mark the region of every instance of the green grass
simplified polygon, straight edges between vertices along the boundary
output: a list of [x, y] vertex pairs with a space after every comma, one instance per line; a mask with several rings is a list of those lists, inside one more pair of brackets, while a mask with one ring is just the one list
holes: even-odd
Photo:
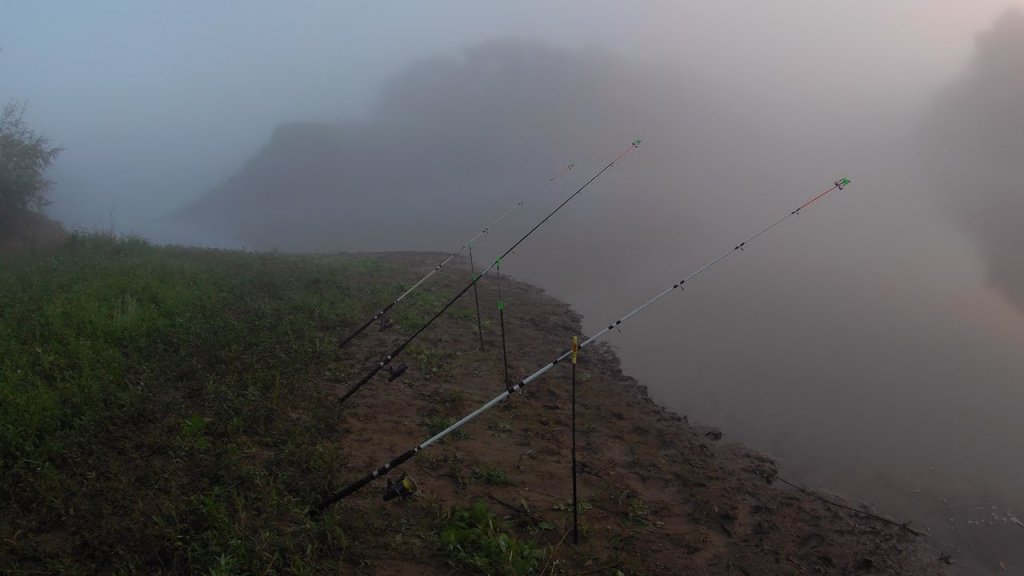
[[[438, 415], [433, 415], [425, 418], [423, 423], [429, 435], [433, 436], [440, 433], [448, 428], [458, 420], [453, 417], [449, 417]], [[469, 434], [460, 428], [452, 432], [441, 441], [445, 441], [449, 438], [453, 440], [461, 440], [469, 438]]]
[[452, 381], [454, 377], [451, 359], [453, 355], [451, 351], [444, 352], [417, 344], [413, 344], [408, 347], [407, 356], [415, 363], [425, 380], [431, 380]]
[[535, 573], [545, 555], [544, 550], [533, 543], [516, 538], [509, 530], [504, 521], [499, 518], [482, 502], [478, 502], [471, 508], [455, 508], [450, 511], [440, 533], [441, 546], [452, 566], [470, 573], [506, 576], [522, 576]]
[[511, 480], [503, 470], [494, 466], [482, 466], [471, 469], [473, 478], [489, 485], [504, 485], [511, 484]]
[[75, 235], [55, 254], [44, 259], [0, 261], [0, 572], [30, 571], [72, 574], [165, 572], [222, 574], [319, 572], [347, 559], [353, 526], [330, 514], [313, 524], [302, 513], [332, 485], [341, 470], [336, 445], [342, 412], [312, 376], [333, 360], [341, 326], [352, 326], [380, 299], [378, 278], [393, 271], [377, 260], [318, 256], [283, 256], [224, 251], [153, 247], [139, 240], [118, 240], [98, 235]]
[[[407, 330], [413, 330], [420, 327], [428, 321], [443, 307], [449, 303], [451, 298], [454, 294], [448, 291], [439, 292], [424, 290], [418, 290], [402, 301], [402, 306], [397, 308], [390, 314], [396, 325]], [[476, 317], [472, 299], [470, 295], [461, 298], [450, 306], [446, 314], [468, 325], [471, 321], [475, 328]], [[396, 286], [390, 291], [397, 294], [403, 291], [409, 286]], [[460, 282], [458, 288], [465, 286]]]

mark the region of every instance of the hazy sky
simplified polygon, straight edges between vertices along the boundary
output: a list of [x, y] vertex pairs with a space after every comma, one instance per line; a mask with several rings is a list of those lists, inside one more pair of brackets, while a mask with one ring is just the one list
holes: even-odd
[[112, 205], [120, 229], [139, 228], [218, 183], [264, 142], [275, 126], [283, 121], [358, 118], [368, 110], [381, 82], [414, 60], [497, 37], [536, 39], [567, 47], [595, 47], [637, 59], [670, 63], [754, 91], [787, 83], [786, 105], [800, 106], [817, 103], [821, 87], [835, 87], [861, 98], [901, 98], [922, 95], [960, 67], [970, 50], [972, 35], [987, 25], [998, 11], [1021, 0], [804, 1], [626, 2], [563, 1], [474, 2], [202, 1], [143, 3], [132, 1], [1, 1], [0, 10], [0, 101], [12, 98], [29, 101], [28, 121], [67, 149], [52, 173], [59, 182], [52, 213], [73, 224], [106, 225]]

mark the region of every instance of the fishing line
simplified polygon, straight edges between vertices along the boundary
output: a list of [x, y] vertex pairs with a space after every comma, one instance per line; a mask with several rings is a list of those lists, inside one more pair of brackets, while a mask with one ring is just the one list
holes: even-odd
[[[387, 463], [319, 503], [314, 509], [315, 513], [323, 510], [410, 459], [423, 450], [434, 444], [509, 397], [513, 393], [525, 387], [574, 353], [571, 348], [546, 365], [453, 424], [391, 460]], [[833, 187], [809, 200], [796, 209], [697, 269], [681, 280], [604, 328], [580, 344], [579, 350], [585, 347], [676, 289], [682, 289], [687, 281], [691, 281], [698, 276], [734, 253], [742, 250], [745, 246], [791, 217], [799, 214], [802, 210], [835, 190], [841, 190], [851, 183], [849, 179], [843, 178], [835, 181]]]
[[554, 182], [561, 176], [565, 173], [574, 169], [575, 167], [575, 163], [570, 163], [564, 168], [559, 172], [549, 179], [550, 182]]
[[524, 206], [524, 201], [519, 201], [465, 243], [457, 250], [449, 255], [429, 272], [393, 301], [377, 312], [368, 320], [361, 325], [339, 344], [339, 349], [343, 348], [351, 341], [377, 320], [382, 318], [393, 307], [410, 294], [453, 259], [472, 245], [473, 242], [489, 232], [491, 228], [499, 223], [506, 217], [518, 208]]
[[633, 150], [638, 148], [643, 141], [637, 138], [621, 153], [599, 171], [555, 208], [477, 276], [451, 299], [426, 322], [394, 350], [373, 366], [373, 368], [357, 382], [339, 399], [339, 403], [343, 403], [384, 368], [399, 354], [421, 333], [427, 328], [483, 277], [491, 271], [501, 259], [508, 255], [567, 204], [581, 193], [604, 173]]
[[910, 527], [909, 522], [899, 522], [865, 510], [854, 508], [823, 496], [809, 490], [780, 476], [776, 473], [774, 478], [791, 487], [796, 489], [805, 494], [835, 507], [842, 509], [864, 516], [878, 520], [882, 522], [905, 530], [917, 536], [925, 537], [925, 534]]

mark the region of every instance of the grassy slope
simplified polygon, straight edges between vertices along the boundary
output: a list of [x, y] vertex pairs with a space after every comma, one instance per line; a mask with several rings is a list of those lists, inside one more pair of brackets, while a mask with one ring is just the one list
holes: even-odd
[[155, 247], [136, 241], [116, 241], [98, 236], [76, 236], [52, 258], [0, 264], [0, 568], [48, 568], [70, 573], [113, 569], [144, 572], [155, 567], [184, 572], [204, 572], [221, 562], [260, 571], [280, 558], [295, 566], [343, 556], [345, 533], [331, 522], [281, 531], [282, 523], [298, 523], [302, 508], [323, 494], [337, 470], [336, 456], [320, 446], [339, 426], [340, 411], [308, 377], [335, 356], [336, 327], [349, 324], [366, 296], [392, 287], [380, 279], [401, 276], [380, 261], [367, 258], [288, 257]]
[[[393, 385], [380, 376], [341, 408], [335, 400], [341, 391], [420, 323], [466, 280], [458, 262], [394, 311], [391, 332], [371, 330], [339, 354], [339, 327], [352, 326], [432, 266], [431, 256], [284, 256], [149, 246], [139, 241], [75, 235], [55, 254], [42, 259], [0, 262], [0, 573], [423, 574], [471, 573], [502, 574], [657, 574], [938, 573], [933, 563], [921, 561], [919, 543], [892, 526], [842, 514], [796, 492], [778, 490], [764, 481], [772, 466], [759, 455], [723, 445], [651, 402], [642, 386], [622, 374], [610, 349], [594, 347], [583, 353], [579, 428], [583, 540], [578, 548], [565, 543], [571, 519], [567, 473], [568, 410], [565, 371], [555, 370], [519, 396], [402, 466], [422, 483], [421, 497], [382, 504], [378, 481], [312, 521], [305, 512], [310, 504], [408, 448], [501, 391], [503, 374], [494, 310], [496, 286], [490, 277], [480, 284], [487, 350], [478, 352], [472, 298], [465, 298], [401, 355], [410, 370]], [[513, 378], [528, 374], [565, 347], [581, 320], [567, 306], [522, 283], [503, 280]]]

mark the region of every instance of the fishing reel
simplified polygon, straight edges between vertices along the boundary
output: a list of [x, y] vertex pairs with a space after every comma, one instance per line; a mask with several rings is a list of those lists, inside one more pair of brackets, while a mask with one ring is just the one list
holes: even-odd
[[418, 486], [414, 480], [405, 473], [396, 482], [387, 477], [387, 485], [383, 494], [383, 501], [389, 501], [394, 499], [400, 497], [404, 500], [414, 495], [418, 490]]
[[388, 365], [382, 369], [388, 373], [388, 382], [392, 382], [399, 378], [403, 374], [407, 371], [408, 367], [406, 363], [401, 363], [396, 366]]
[[378, 331], [381, 332], [387, 331], [389, 329], [393, 326], [393, 321], [389, 318], [382, 316], [378, 322]]

